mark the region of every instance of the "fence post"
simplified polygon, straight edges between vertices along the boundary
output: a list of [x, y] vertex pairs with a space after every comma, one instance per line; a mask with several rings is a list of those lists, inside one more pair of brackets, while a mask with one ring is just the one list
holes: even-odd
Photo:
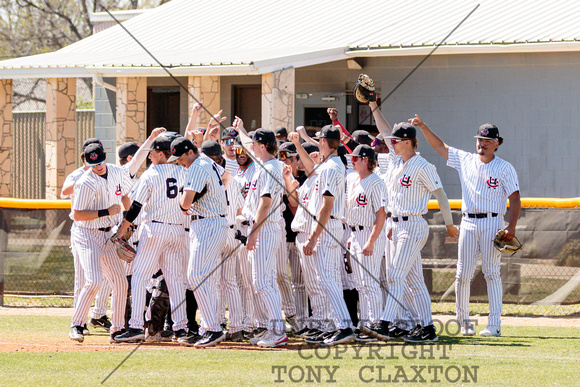
[[4, 262], [5, 258], [8, 248], [8, 230], [7, 223], [4, 216], [4, 211], [0, 208], [0, 306], [4, 306]]

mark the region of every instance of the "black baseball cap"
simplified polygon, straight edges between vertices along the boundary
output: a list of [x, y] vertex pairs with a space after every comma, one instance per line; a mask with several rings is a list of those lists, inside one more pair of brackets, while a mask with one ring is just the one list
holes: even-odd
[[274, 132], [268, 129], [257, 129], [254, 134], [253, 139], [252, 137], [253, 142], [258, 142], [264, 144], [273, 143], [277, 143], [276, 138]]
[[119, 147], [118, 152], [118, 157], [121, 159], [127, 158], [128, 156], [133, 155], [136, 153], [139, 148], [139, 146], [134, 142], [127, 142]]
[[302, 146], [306, 151], [309, 154], [316, 152], [319, 152], [319, 147], [315, 144], [311, 142], [306, 142], [302, 143]]
[[87, 146], [91, 144], [97, 144], [103, 147], [102, 143], [99, 139], [95, 138], [90, 138], [86, 140], [85, 140], [82, 146], [82, 152], [84, 152]]
[[416, 138], [416, 129], [411, 123], [407, 122], [402, 122], [395, 125], [390, 136], [385, 137], [391, 139], [412, 139]]
[[344, 156], [348, 155], [348, 151], [346, 147], [344, 145], [340, 144], [337, 149], [337, 155], [340, 156]]
[[340, 140], [341, 138], [341, 132], [338, 128], [333, 125], [325, 125], [321, 130], [321, 131], [316, 133], [316, 138], [323, 138], [331, 140]]
[[87, 146], [84, 150], [85, 162], [86, 165], [91, 167], [101, 165], [106, 159], [106, 154], [102, 145], [96, 143], [92, 143]]
[[353, 140], [360, 144], [371, 145], [375, 138], [374, 136], [370, 135], [370, 133], [364, 130], [357, 130], [352, 133]]
[[209, 141], [204, 141], [201, 146], [201, 150], [205, 155], [210, 156], [220, 156], [224, 153], [219, 143], [215, 141], [207, 140]]
[[376, 154], [372, 147], [368, 145], [364, 144], [360, 144], [355, 148], [351, 154], [347, 154], [344, 156], [349, 157], [366, 157], [372, 160], [376, 158]]
[[150, 148], [145, 150], [169, 151], [171, 149], [172, 141], [174, 140], [170, 137], [168, 136], [158, 135], [152, 142]]
[[503, 138], [499, 135], [499, 130], [495, 125], [490, 123], [486, 123], [486, 124], [481, 125], [477, 133], [474, 137], [476, 138], [485, 139], [492, 139], [497, 141], [501, 143], [503, 142]]
[[275, 128], [274, 132], [276, 137], [281, 136], [287, 136], [288, 134], [287, 130], [286, 128], [282, 126], [279, 126]]
[[239, 135], [238, 131], [236, 131], [234, 127], [228, 127], [223, 130], [222, 133], [221, 137], [222, 141], [228, 139], [235, 138]]
[[171, 142], [170, 151], [172, 155], [168, 160], [168, 162], [174, 161], [180, 158], [184, 154], [191, 150], [197, 151], [197, 149], [190, 140], [184, 137], [179, 137]]
[[279, 150], [280, 152], [285, 151], [289, 152], [289, 156], [293, 156], [297, 155], [297, 150], [295, 145], [291, 142], [284, 142], [280, 145]]

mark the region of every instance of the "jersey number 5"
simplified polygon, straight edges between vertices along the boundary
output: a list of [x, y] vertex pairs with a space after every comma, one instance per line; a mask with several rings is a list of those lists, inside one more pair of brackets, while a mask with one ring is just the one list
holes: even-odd
[[166, 181], [166, 191], [167, 197], [172, 199], [177, 197], [178, 193], [177, 180], [174, 178], [168, 178]]

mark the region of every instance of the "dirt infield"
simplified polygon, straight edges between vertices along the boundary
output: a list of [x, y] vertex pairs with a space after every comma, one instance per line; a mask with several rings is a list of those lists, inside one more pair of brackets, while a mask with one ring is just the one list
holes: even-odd
[[[0, 352], [85, 352], [108, 351], [132, 351], [138, 345], [134, 344], [108, 344], [109, 334], [103, 330], [97, 329], [91, 329], [91, 334], [86, 336], [82, 344], [73, 342], [68, 339], [68, 332], [63, 329], [62, 338], [30, 339], [17, 339], [3, 337], [0, 333]], [[580, 318], [519, 317], [502, 317], [502, 326], [525, 327], [534, 326], [580, 328]], [[5, 316], [45, 316], [70, 317], [73, 313], [73, 308], [34, 308], [0, 307], [0, 317]], [[297, 350], [299, 346], [304, 345], [303, 340], [292, 338], [286, 347], [271, 349], [258, 348], [247, 343], [221, 343], [216, 347], [204, 349], [205, 350], [239, 350], [246, 351], [265, 350], [280, 351]], [[201, 350], [193, 347], [185, 347], [169, 342], [156, 343], [144, 343], [139, 346], [139, 350], [167, 350], [178, 349]], [[447, 315], [433, 315], [435, 326], [452, 322], [455, 316]], [[481, 327], [487, 325], [487, 316], [473, 316], [477, 326]]]

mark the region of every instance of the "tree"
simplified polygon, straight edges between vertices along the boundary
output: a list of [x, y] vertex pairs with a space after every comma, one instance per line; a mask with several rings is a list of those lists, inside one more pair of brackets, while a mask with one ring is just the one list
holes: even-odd
[[[103, 7], [111, 11], [115, 10], [153, 8], [169, 1], [170, 0], [0, 0], [0, 60], [44, 53], [55, 51], [91, 35], [93, 27], [90, 17], [92, 13], [105, 11]], [[15, 104], [22, 103], [22, 98], [32, 100], [39, 99], [33, 88], [25, 96], [15, 92]], [[37, 82], [35, 88], [44, 83]], [[89, 78], [85, 82], [92, 83]]]

